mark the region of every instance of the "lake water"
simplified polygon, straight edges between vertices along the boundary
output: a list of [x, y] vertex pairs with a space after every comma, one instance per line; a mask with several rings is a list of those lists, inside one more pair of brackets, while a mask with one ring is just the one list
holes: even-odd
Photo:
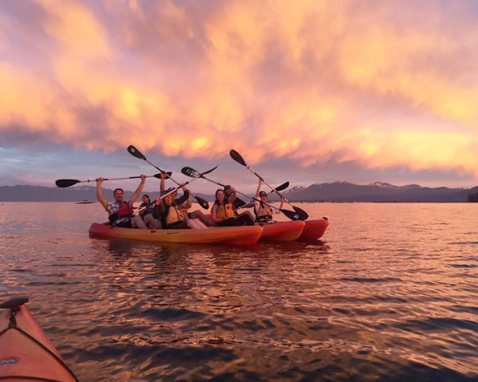
[[30, 296], [29, 309], [81, 381], [201, 381], [478, 381], [478, 204], [298, 204], [316, 218], [327, 216], [331, 225], [320, 243], [261, 244], [251, 247], [166, 245], [132, 242], [114, 242], [89, 239], [87, 232], [90, 222], [104, 220], [105, 215], [98, 204], [80, 205], [69, 203], [1, 203], [0, 208], [0, 299], [21, 293]]

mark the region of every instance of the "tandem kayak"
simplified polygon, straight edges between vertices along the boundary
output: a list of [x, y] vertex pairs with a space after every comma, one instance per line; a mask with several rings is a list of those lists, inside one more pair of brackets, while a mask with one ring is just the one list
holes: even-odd
[[72, 382], [79, 381], [66, 365], [58, 352], [35, 321], [24, 304], [29, 300], [25, 297], [18, 297], [6, 301], [0, 305], [3, 310], [0, 315], [0, 380], [13, 382], [28, 381]]
[[260, 238], [261, 241], [292, 241], [298, 239], [301, 235], [307, 222], [296, 220], [298, 221], [278, 222], [269, 223], [262, 225], [263, 232]]
[[260, 226], [245, 226], [223, 227], [212, 227], [205, 229], [141, 229], [112, 227], [107, 223], [100, 224], [94, 223], [89, 227], [89, 234], [91, 238], [108, 239], [126, 239], [147, 241], [175, 243], [196, 244], [233, 244], [248, 245], [255, 244], [259, 239], [264, 229]]
[[329, 224], [328, 219], [324, 217], [323, 219], [313, 220], [309, 220], [305, 221], [305, 226], [298, 240], [305, 240], [307, 241], [316, 240], [322, 237], [326, 230]]

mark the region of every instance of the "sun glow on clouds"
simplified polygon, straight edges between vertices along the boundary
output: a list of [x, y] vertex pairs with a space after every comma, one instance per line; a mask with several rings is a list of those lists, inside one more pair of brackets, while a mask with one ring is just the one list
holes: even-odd
[[[337, 4], [328, 1], [194, 2], [77, 2], [50, 0], [37, 0], [30, 9], [31, 24], [17, 21], [23, 11], [12, 1], [0, 15], [0, 133], [8, 133], [10, 144], [21, 145], [15, 139], [16, 134], [88, 149], [117, 150], [133, 144], [171, 156], [215, 158], [222, 156], [232, 147], [244, 152], [251, 164], [272, 158], [287, 157], [305, 167], [330, 160], [341, 162], [353, 161], [367, 168], [407, 167], [412, 170], [453, 170], [478, 175], [478, 77], [477, 13], [432, 1], [423, 3], [429, 16], [426, 22], [417, 18], [414, 3], [341, 2]], [[448, 17], [450, 12], [467, 14], [466, 18]]]

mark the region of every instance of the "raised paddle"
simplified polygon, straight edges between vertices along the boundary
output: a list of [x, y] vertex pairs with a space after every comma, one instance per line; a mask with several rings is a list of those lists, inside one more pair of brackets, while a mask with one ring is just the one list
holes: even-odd
[[193, 182], [193, 181], [204, 177], [205, 174], [208, 174], [215, 170], [218, 166], [213, 167], [213, 168], [202, 173], [197, 172], [197, 177], [193, 177], [195, 178], [184, 183], [180, 184], [175, 188], [172, 189], [163, 195], [160, 196], [159, 199], [162, 199], [171, 194], [177, 191], [182, 187], [187, 185]]
[[[55, 183], [57, 187], [64, 188], [72, 186], [79, 183], [83, 183], [96, 182], [97, 179], [77, 180], [79, 179], [59, 179], [55, 181]], [[112, 178], [104, 178], [101, 180], [106, 181], [126, 180], [129, 179], [138, 179], [142, 177], [140, 176], [130, 176], [132, 177]], [[148, 176], [145, 177], [152, 177], [161, 178], [161, 174], [160, 173]]]
[[[127, 146], [127, 151], [132, 155], [139, 159], [142, 159], [161, 172], [164, 172], [168, 174], [168, 178], [172, 180], [175, 184], [179, 186], [181, 184], [171, 177], [172, 172], [166, 172], [161, 169], [157, 166], [150, 162], [143, 153], [138, 150], [135, 146], [131, 145]], [[204, 199], [191, 193], [191, 194], [204, 209], [209, 209], [209, 203]], [[209, 172], [214, 170], [215, 168], [214, 169], [209, 171]]]
[[[292, 220], [301, 220], [299, 214], [293, 211], [278, 208], [268, 203], [265, 203], [258, 199], [247, 195], [236, 190], [237, 193], [241, 195], [254, 201], [261, 202], [272, 208], [281, 212], [287, 217]], [[201, 178], [222, 187], [225, 187], [225, 185], [209, 178], [204, 176], [206, 173], [200, 173], [196, 170], [190, 167], [183, 167], [181, 171], [184, 175], [197, 179]]]
[[267, 185], [271, 190], [271, 192], [275, 192], [282, 199], [293, 208], [296, 213], [300, 216], [300, 220], [306, 220], [309, 216], [304, 210], [298, 207], [294, 206], [279, 192], [280, 190], [275, 189], [258, 174], [253, 170], [249, 167], [241, 155], [235, 150], [231, 148], [230, 155], [233, 160], [245, 167], [255, 175]]

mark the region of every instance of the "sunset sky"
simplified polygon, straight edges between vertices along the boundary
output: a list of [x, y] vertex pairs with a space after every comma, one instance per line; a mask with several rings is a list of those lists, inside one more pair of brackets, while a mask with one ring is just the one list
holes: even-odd
[[335, 181], [362, 183], [381, 181], [400, 185], [411, 183], [465, 187], [478, 185], [478, 1], [377, 1], [373, 0], [341, 1], [231, 1], [126, 1], [116, 0], [66, 1], [46, 0], [30, 1], [2, 0], [0, 8], [0, 185], [30, 184], [53, 185], [54, 179], [128, 176], [156, 172], [145, 163], [128, 154], [125, 147], [134, 143], [152, 162], [177, 172], [187, 165], [203, 170], [220, 163], [220, 169], [210, 177], [251, 189], [257, 180], [228, 157], [229, 148], [237, 149], [253, 167], [276, 185], [287, 180], [296, 185]]

